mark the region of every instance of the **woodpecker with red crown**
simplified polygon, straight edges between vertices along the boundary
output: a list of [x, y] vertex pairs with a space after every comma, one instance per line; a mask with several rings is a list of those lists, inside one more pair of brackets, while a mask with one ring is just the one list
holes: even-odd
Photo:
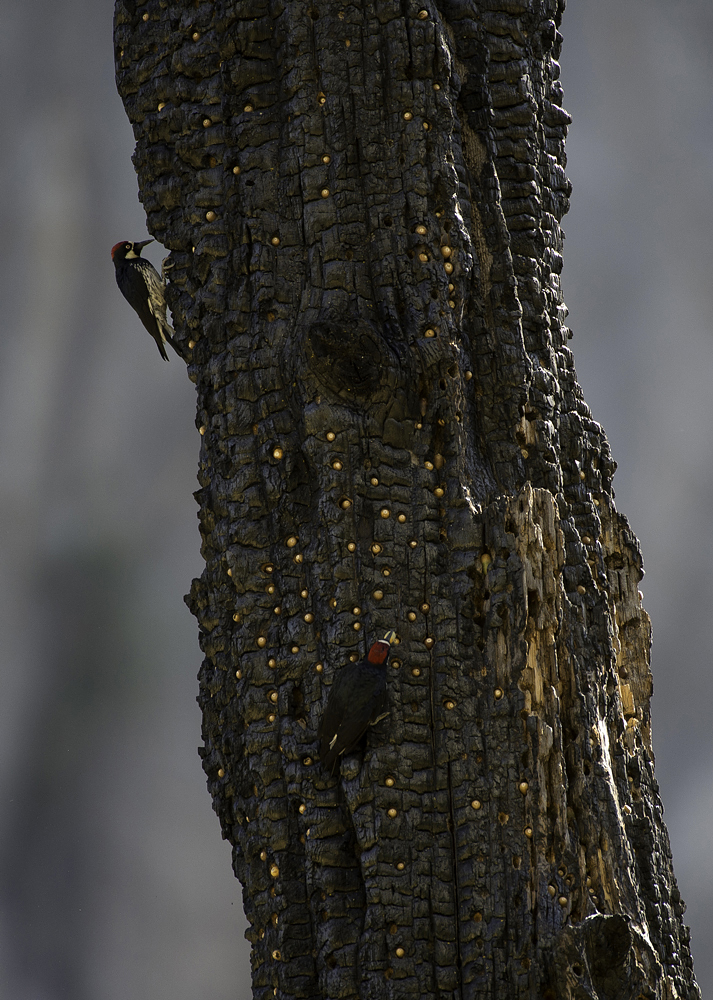
[[116, 244], [111, 251], [118, 287], [156, 343], [160, 354], [165, 361], [169, 360], [164, 345], [167, 341], [181, 358], [181, 352], [172, 338], [173, 330], [166, 317], [165, 282], [150, 262], [140, 257], [142, 248], [155, 240], [150, 239], [140, 242], [124, 241]]
[[340, 670], [332, 684], [324, 713], [319, 727], [320, 749], [320, 761], [332, 770], [339, 756], [355, 748], [368, 728], [386, 717], [389, 713], [386, 679], [386, 667], [391, 645], [396, 637], [395, 631], [388, 631], [383, 638], [372, 645], [366, 657], [360, 663], [351, 663]]

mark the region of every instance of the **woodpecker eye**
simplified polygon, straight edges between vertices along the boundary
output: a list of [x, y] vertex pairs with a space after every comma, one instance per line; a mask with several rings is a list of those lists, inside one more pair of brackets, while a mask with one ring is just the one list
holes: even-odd
[[128, 243], [126, 243], [124, 249], [127, 250], [127, 251], [132, 249], [132, 244]]

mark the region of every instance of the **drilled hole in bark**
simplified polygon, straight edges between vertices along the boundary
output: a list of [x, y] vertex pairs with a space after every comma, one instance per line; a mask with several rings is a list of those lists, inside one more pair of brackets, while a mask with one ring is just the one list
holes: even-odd
[[574, 972], [575, 976], [579, 977], [583, 976], [584, 971], [582, 966], [578, 963], [574, 963], [572, 966], [572, 971]]
[[534, 590], [528, 590], [528, 613], [530, 617], [534, 619], [539, 616], [539, 612], [540, 602], [538, 593]]
[[365, 323], [336, 320], [314, 324], [307, 333], [305, 347], [311, 369], [320, 381], [328, 388], [346, 397], [371, 399], [380, 385], [390, 360], [388, 353], [377, 331]]
[[385, 226], [389, 227], [393, 225], [393, 221], [391, 217], [390, 216], [386, 216], [383, 221]]
[[298, 720], [304, 717], [304, 713], [302, 709], [304, 701], [303, 695], [299, 685], [295, 684], [290, 695], [290, 706], [293, 716]]

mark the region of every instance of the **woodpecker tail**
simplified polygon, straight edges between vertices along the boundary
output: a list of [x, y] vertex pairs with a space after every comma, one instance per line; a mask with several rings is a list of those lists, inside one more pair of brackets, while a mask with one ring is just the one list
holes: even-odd
[[339, 760], [340, 756], [338, 752], [330, 748], [324, 755], [320, 755], [320, 763], [324, 765], [329, 770], [330, 776], [334, 775], [335, 770], [339, 770]]
[[176, 353], [184, 362], [188, 363], [188, 359], [184, 355], [182, 350], [172, 336], [167, 334], [165, 336], [165, 341], [170, 344], [173, 349]]
[[174, 331], [167, 319], [165, 315], [157, 314], [155, 317], [160, 339], [155, 338], [161, 354], [165, 361], [170, 360], [165, 350], [164, 344], [168, 343], [182, 360], [186, 361], [182, 351], [173, 338]]
[[164, 342], [166, 338], [154, 338], [158, 348], [160, 354], [163, 359], [168, 362], [170, 359], [168, 356], [164, 346]]

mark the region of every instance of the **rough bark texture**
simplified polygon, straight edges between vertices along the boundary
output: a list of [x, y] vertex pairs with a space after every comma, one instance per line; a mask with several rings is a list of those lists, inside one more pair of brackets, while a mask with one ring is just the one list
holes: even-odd
[[[642, 573], [639, 545], [613, 503], [610, 450], [576, 383], [560, 286], [563, 217], [568, 201], [558, 57], [562, 3], [555, 0], [380, 0], [347, 6], [295, 0], [117, 1], [115, 33], [118, 86], [137, 138], [135, 162], [150, 232], [171, 250], [169, 303], [197, 390], [201, 450], [198, 494], [205, 571], [190, 589], [205, 658], [200, 675], [204, 770], [241, 884], [251, 931], [254, 997], [698, 998], [654, 773], [650, 726], [649, 622], [636, 589]], [[333, 779], [315, 763], [318, 723], [334, 673], [392, 626], [401, 638], [389, 670], [391, 713]]]

